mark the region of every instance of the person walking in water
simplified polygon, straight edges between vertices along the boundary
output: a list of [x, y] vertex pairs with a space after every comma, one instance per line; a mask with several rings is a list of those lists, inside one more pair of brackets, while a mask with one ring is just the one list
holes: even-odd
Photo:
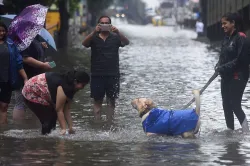
[[235, 13], [229, 13], [222, 16], [221, 21], [222, 27], [225, 33], [225, 37], [222, 43], [221, 51], [219, 61], [214, 69], [221, 75], [221, 92], [224, 112], [227, 128], [234, 130], [234, 113], [239, 121], [242, 127], [242, 132], [248, 132], [249, 130], [247, 119], [245, 114], [241, 106], [242, 97], [249, 77], [249, 65], [245, 59], [248, 53], [245, 48], [246, 46], [246, 35], [242, 32], [242, 23], [241, 19], [239, 15]]
[[91, 47], [91, 96], [94, 100], [94, 115], [96, 120], [101, 120], [101, 111], [103, 100], [105, 96], [107, 97], [108, 113], [107, 119], [112, 119], [114, 114], [115, 104], [115, 100], [118, 98], [120, 85], [119, 58], [119, 48], [129, 44], [129, 41], [115, 26], [111, 25], [111, 19], [107, 16], [103, 16], [98, 19], [98, 24], [93, 32], [86, 37], [82, 44], [86, 47]]

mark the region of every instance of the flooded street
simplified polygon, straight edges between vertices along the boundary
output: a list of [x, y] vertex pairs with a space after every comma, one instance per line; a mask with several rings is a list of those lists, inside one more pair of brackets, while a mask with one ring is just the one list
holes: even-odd
[[[208, 45], [194, 40], [197, 36], [194, 32], [186, 30], [174, 31], [172, 27], [163, 27], [124, 25], [120, 24], [116, 27], [123, 29], [131, 41], [130, 45], [121, 49], [120, 57], [121, 79], [121, 91], [116, 110], [115, 118], [113, 123], [94, 123], [93, 119], [89, 87], [77, 94], [72, 110], [74, 125], [76, 129], [76, 135], [59, 136], [59, 128], [48, 136], [40, 136], [40, 125], [36, 118], [28, 110], [28, 117], [22, 122], [13, 122], [11, 108], [9, 112], [9, 126], [0, 126], [0, 165], [13, 165], [20, 166], [45, 165], [66, 166], [71, 165], [126, 166], [130, 165], [137, 166], [187, 165], [207, 166], [228, 165], [250, 165], [250, 135], [244, 135], [238, 130], [232, 132], [227, 131], [221, 101], [219, 77], [211, 84], [201, 97], [202, 101], [201, 110], [202, 124], [201, 131], [197, 139], [191, 140], [168, 137], [146, 137], [142, 129], [141, 120], [136, 111], [131, 108], [130, 101], [136, 97], [148, 97], [153, 99], [159, 107], [177, 109], [188, 103], [192, 97], [192, 90], [202, 88], [213, 74], [215, 65], [218, 59], [218, 53], [208, 49]], [[249, 120], [250, 118], [250, 89], [248, 84], [242, 104]], [[236, 129], [240, 128], [238, 120], [236, 120]]]

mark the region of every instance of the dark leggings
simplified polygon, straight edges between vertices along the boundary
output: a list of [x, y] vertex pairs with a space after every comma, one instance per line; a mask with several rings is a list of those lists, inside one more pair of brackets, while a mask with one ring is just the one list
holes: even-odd
[[242, 109], [241, 104], [242, 98], [247, 82], [248, 79], [246, 78], [238, 77], [240, 78], [221, 79], [221, 92], [222, 96], [224, 113], [227, 127], [233, 130], [234, 130], [234, 114], [235, 114], [241, 125], [244, 120], [246, 116], [243, 110]]
[[40, 121], [42, 125], [42, 133], [43, 135], [48, 134], [52, 131], [51, 130], [56, 128], [57, 114], [55, 109], [51, 106], [47, 106], [31, 102], [25, 99], [25, 102], [26, 104], [33, 113], [37, 116]]

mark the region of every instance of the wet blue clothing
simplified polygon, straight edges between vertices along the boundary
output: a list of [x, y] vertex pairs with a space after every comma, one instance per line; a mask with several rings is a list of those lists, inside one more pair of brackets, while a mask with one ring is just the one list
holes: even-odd
[[179, 135], [185, 132], [190, 131], [195, 129], [199, 118], [194, 109], [182, 110], [175, 110], [177, 111], [158, 109], [160, 108], [155, 108], [150, 111], [150, 112], [147, 118], [142, 122], [143, 128], [145, 132], [160, 134], [164, 134], [172, 136]]
[[9, 57], [10, 62], [9, 66], [10, 70], [10, 78], [9, 80], [11, 84], [12, 89], [19, 89], [21, 85], [22, 82], [21, 81], [22, 79], [19, 73], [17, 72], [22, 69], [23, 69], [23, 62], [22, 57], [19, 52], [16, 46], [12, 40], [8, 38], [7, 38], [6, 42], [8, 46], [8, 48], [10, 55], [10, 59]]

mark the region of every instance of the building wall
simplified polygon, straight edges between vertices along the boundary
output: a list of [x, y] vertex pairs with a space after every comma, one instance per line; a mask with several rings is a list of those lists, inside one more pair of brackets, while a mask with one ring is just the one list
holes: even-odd
[[209, 39], [214, 40], [218, 40], [222, 38], [220, 37], [224, 35], [221, 29], [220, 20], [222, 16], [228, 12], [238, 12], [242, 15], [245, 26], [246, 33], [250, 33], [250, 0], [200, 0], [202, 10], [203, 14], [203, 21], [205, 24], [206, 28], [206, 32]]

